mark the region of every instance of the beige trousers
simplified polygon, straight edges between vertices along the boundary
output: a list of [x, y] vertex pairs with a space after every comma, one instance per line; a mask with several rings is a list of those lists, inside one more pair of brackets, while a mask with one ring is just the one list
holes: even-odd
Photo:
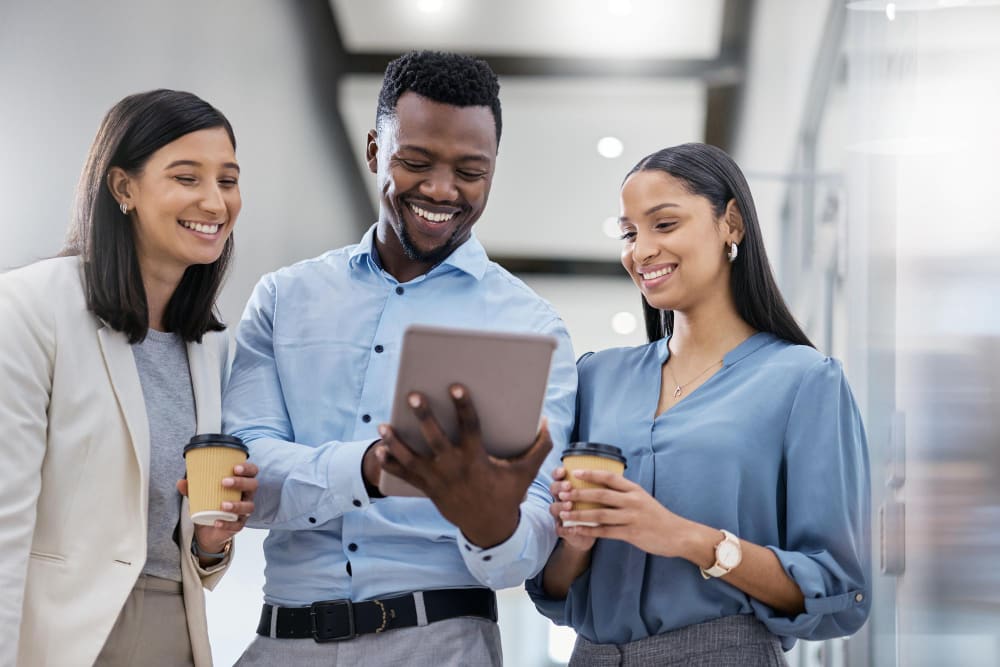
[[95, 663], [95, 667], [129, 667], [137, 664], [146, 667], [176, 667], [193, 666], [193, 659], [185, 612], [181, 583], [146, 575], [140, 575]]

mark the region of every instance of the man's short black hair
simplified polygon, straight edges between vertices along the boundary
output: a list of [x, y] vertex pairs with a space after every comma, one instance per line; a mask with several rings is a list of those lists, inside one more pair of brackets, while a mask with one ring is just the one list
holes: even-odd
[[382, 119], [394, 117], [398, 100], [405, 92], [410, 91], [437, 102], [461, 107], [472, 106], [485, 106], [490, 108], [494, 117], [497, 141], [499, 145], [502, 123], [499, 96], [499, 83], [496, 75], [487, 63], [483, 60], [456, 53], [432, 51], [411, 51], [390, 62], [387, 67], [379, 96], [375, 127], [380, 128]]

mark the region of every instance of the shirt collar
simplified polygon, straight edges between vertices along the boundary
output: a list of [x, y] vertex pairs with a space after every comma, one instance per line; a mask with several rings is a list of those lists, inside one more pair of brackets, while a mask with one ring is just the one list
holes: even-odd
[[[427, 275], [432, 275], [451, 268], [457, 269], [468, 274], [477, 280], [481, 280], [485, 274], [489, 261], [486, 251], [473, 233], [469, 239], [456, 249], [444, 260], [438, 265], [432, 268]], [[374, 237], [377, 223], [369, 228], [363, 236], [361, 240], [351, 251], [349, 255], [349, 261], [352, 267], [358, 267], [366, 257], [372, 269], [378, 271], [382, 270], [374, 245]]]

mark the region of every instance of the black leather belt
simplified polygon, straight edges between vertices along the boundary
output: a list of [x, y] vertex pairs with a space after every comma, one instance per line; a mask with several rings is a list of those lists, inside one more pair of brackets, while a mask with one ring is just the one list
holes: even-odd
[[497, 621], [496, 595], [492, 590], [480, 588], [432, 590], [358, 602], [347, 600], [317, 601], [306, 607], [278, 607], [264, 603], [257, 631], [259, 635], [278, 638], [311, 638], [320, 643], [353, 639], [359, 635], [427, 624], [446, 619], [464, 616], [474, 616]]

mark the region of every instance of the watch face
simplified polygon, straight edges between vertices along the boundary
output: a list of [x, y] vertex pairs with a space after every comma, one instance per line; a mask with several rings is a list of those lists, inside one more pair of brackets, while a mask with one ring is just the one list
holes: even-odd
[[741, 555], [740, 550], [738, 546], [728, 541], [724, 541], [717, 547], [717, 559], [720, 565], [728, 569], [734, 568], [739, 564]]

